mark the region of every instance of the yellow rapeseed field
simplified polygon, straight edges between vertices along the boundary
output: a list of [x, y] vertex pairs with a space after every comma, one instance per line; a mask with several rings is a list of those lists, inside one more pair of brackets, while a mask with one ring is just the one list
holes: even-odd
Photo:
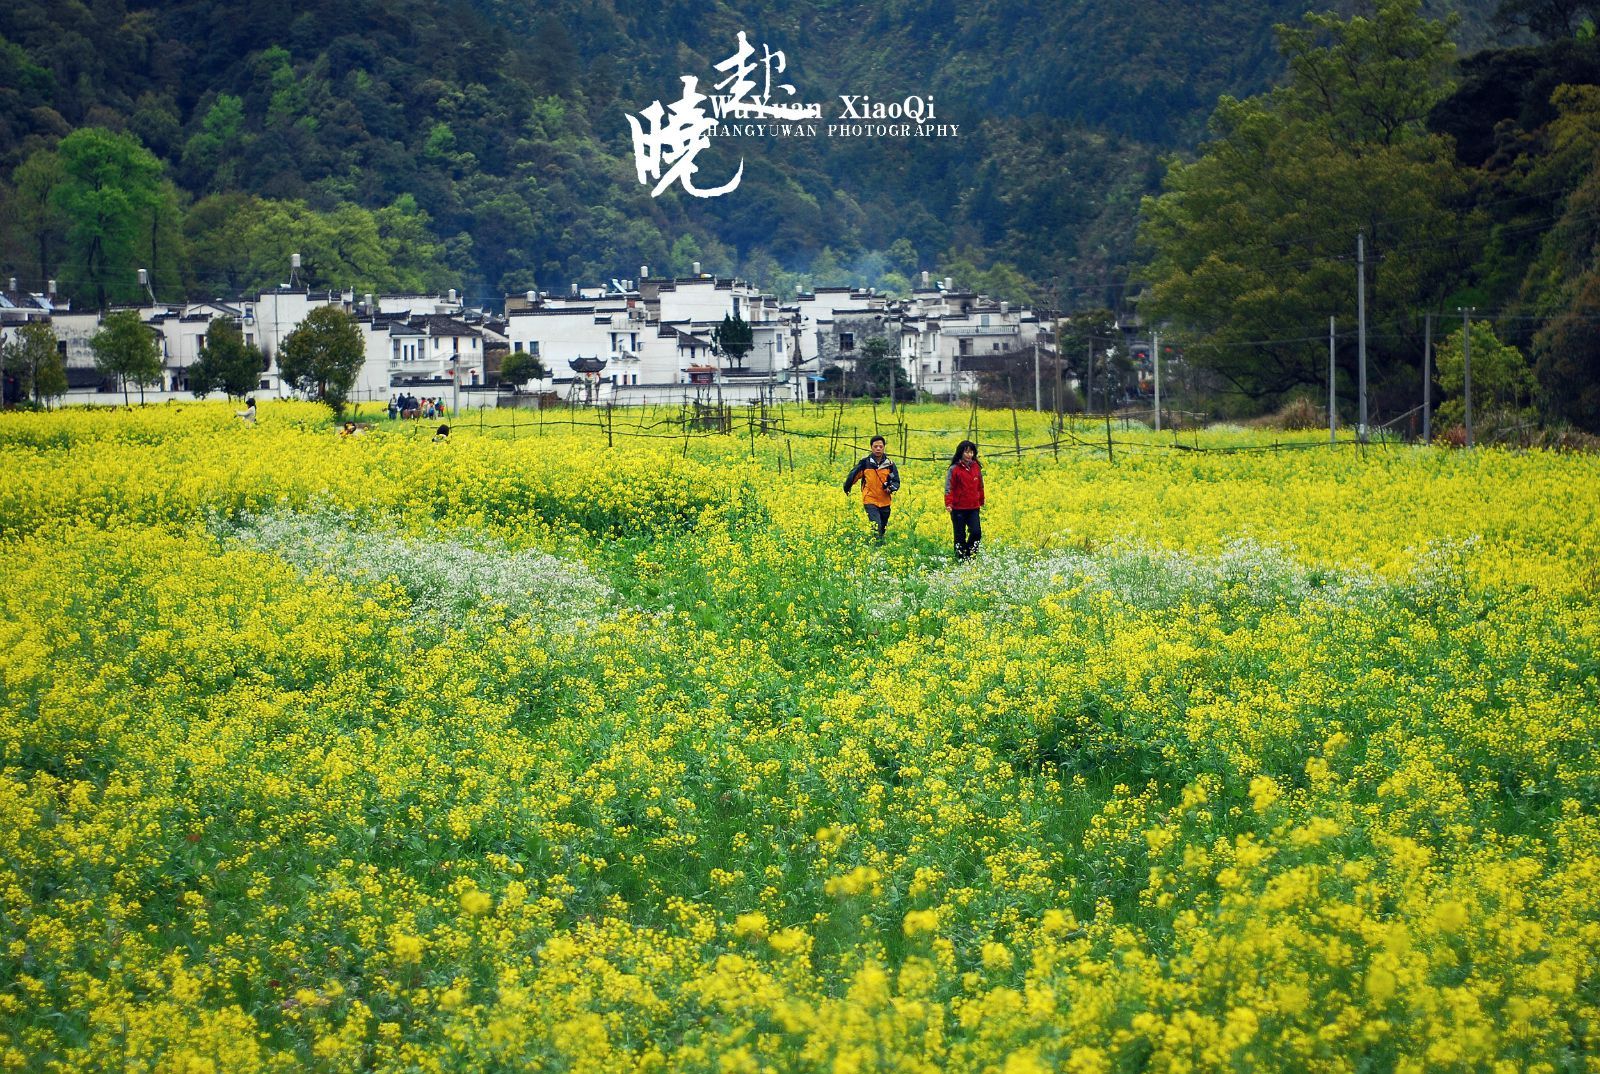
[[[248, 428], [222, 403], [0, 417], [0, 1069], [32, 1071], [638, 1071], [775, 1072], [1600, 1071], [1600, 458], [1325, 443], [1326, 434], [1168, 433], [945, 408], [740, 411], [728, 432], [684, 429], [676, 410], [472, 415], [442, 444], [418, 423], [386, 423], [341, 440], [320, 407], [271, 402]], [[965, 435], [979, 441], [988, 491], [981, 553], [955, 563], [941, 489], [950, 452]], [[904, 480], [882, 544], [840, 484], [877, 429]]]

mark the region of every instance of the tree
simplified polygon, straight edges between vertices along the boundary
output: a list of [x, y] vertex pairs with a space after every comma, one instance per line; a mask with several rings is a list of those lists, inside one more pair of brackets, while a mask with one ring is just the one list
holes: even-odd
[[873, 396], [893, 394], [894, 399], [913, 399], [913, 393], [900, 369], [900, 354], [895, 342], [882, 335], [874, 335], [869, 337], [863, 342], [856, 361], [857, 371], [856, 382], [863, 394]]
[[1427, 131], [1429, 110], [1445, 94], [1453, 49], [1443, 24], [1419, 17], [1419, 0], [1379, 0], [1372, 14], [1343, 21], [1332, 15], [1310, 15], [1301, 28], [1278, 27], [1290, 73], [1287, 84], [1263, 96], [1242, 101], [1223, 96], [1211, 121], [1212, 140], [1195, 162], [1170, 166], [1162, 194], [1142, 203], [1141, 239], [1151, 251], [1148, 294], [1140, 310], [1147, 320], [1170, 322], [1191, 337], [1190, 361], [1213, 369], [1245, 397], [1267, 405], [1300, 386], [1325, 384], [1327, 318], [1354, 324], [1357, 288], [1353, 261], [1359, 231], [1366, 235], [1369, 319], [1405, 322], [1372, 342], [1369, 356], [1374, 380], [1402, 374], [1409, 389], [1420, 343], [1407, 335], [1411, 311], [1439, 304], [1465, 260], [1452, 237], [1463, 233], [1454, 207], [1466, 189], [1450, 138]]
[[280, 374], [292, 386], [329, 405], [337, 414], [342, 412], [344, 404], [365, 360], [365, 348], [361, 333], [354, 320], [339, 307], [321, 306], [311, 311], [300, 325], [284, 339], [278, 357]]
[[[1537, 383], [1520, 349], [1501, 342], [1490, 324], [1480, 321], [1471, 324], [1471, 355], [1472, 403], [1475, 428], [1490, 437], [1498, 430], [1508, 430], [1534, 421], [1535, 415], [1531, 405]], [[1438, 382], [1446, 397], [1436, 411], [1435, 422], [1441, 428], [1464, 424], [1465, 365], [1461, 330], [1457, 329], [1438, 345], [1435, 352]]]
[[16, 383], [19, 395], [32, 398], [36, 404], [44, 400], [58, 397], [66, 392], [68, 386], [56, 335], [49, 323], [29, 322], [18, 329], [14, 340], [0, 347], [0, 365], [7, 377]]
[[543, 378], [547, 371], [538, 358], [529, 352], [518, 351], [510, 354], [502, 361], [499, 378], [501, 383], [512, 385], [515, 391], [523, 384], [530, 380]]
[[62, 174], [50, 197], [66, 221], [66, 261], [63, 276], [73, 291], [92, 293], [102, 309], [108, 301], [140, 299], [135, 269], [142, 265], [157, 273], [168, 270], [165, 263], [146, 263], [164, 248], [175, 260], [177, 249], [160, 243], [161, 234], [172, 231], [168, 218], [177, 206], [169, 184], [163, 183], [161, 163], [132, 136], [91, 127], [78, 129], [63, 139], [58, 148]]
[[223, 92], [217, 96], [205, 114], [198, 131], [189, 138], [182, 151], [182, 165], [193, 187], [225, 191], [236, 185], [240, 158], [247, 143], [243, 133], [245, 116], [242, 98]]
[[[1600, 340], [1592, 317], [1600, 291], [1600, 270], [1593, 255], [1600, 242], [1600, 87], [1570, 85], [1559, 88], [1551, 98], [1557, 113], [1542, 133], [1546, 153], [1517, 160], [1528, 190], [1569, 190], [1556, 222], [1542, 233], [1536, 255], [1527, 266], [1520, 295], [1522, 303], [1545, 323], [1530, 342], [1544, 410], [1591, 432], [1600, 432]], [[1474, 383], [1477, 364], [1474, 347]]]
[[[1083, 387], [1088, 409], [1095, 409], [1094, 396], [1101, 399], [1108, 409], [1114, 392], [1119, 386], [1114, 375], [1117, 369], [1116, 356], [1121, 353], [1122, 336], [1115, 314], [1105, 307], [1078, 311], [1061, 322], [1058, 331], [1058, 348], [1067, 369], [1075, 371]], [[1075, 405], [1066, 405], [1068, 411], [1076, 409]]]
[[1589, 0], [1501, 0], [1494, 16], [1494, 24], [1501, 33], [1509, 33], [1525, 29], [1547, 41], [1572, 37], [1579, 29], [1585, 19], [1593, 20], [1600, 12], [1600, 4]]
[[189, 371], [189, 385], [193, 394], [201, 398], [214, 391], [222, 391], [230, 397], [243, 397], [256, 388], [263, 366], [263, 355], [260, 349], [245, 343], [239, 326], [231, 318], [217, 317], [211, 320], [198, 359]]
[[1590, 272], [1584, 278], [1571, 306], [1546, 325], [1535, 340], [1538, 355], [1537, 370], [1543, 388], [1544, 402], [1550, 413], [1593, 433], [1600, 433], [1600, 336], [1591, 311], [1600, 306], [1600, 272]]
[[54, 277], [61, 258], [66, 219], [54, 202], [52, 192], [62, 179], [61, 157], [53, 150], [38, 150], [17, 167], [12, 177], [14, 192], [9, 202], [11, 210], [9, 223], [15, 227], [18, 238], [25, 240], [31, 269], [36, 269], [41, 290], [45, 281]]
[[735, 365], [742, 366], [746, 356], [753, 346], [753, 331], [749, 323], [734, 314], [730, 313], [725, 315], [721, 323], [712, 333], [713, 348]]
[[301, 201], [276, 201], [232, 192], [204, 198], [192, 208], [185, 222], [195, 278], [204, 287], [227, 290], [270, 289], [286, 279], [292, 254], [301, 254], [303, 273], [317, 285], [372, 292], [414, 292], [442, 288], [452, 277], [447, 265], [447, 249], [429, 231], [430, 218], [408, 193], [376, 212], [346, 202], [324, 213]]
[[142, 393], [144, 386], [159, 384], [163, 374], [162, 358], [153, 330], [142, 322], [136, 311], [123, 311], [109, 314], [104, 318], [101, 328], [90, 341], [96, 366], [105, 375], [118, 377], [127, 404], [128, 400], [128, 385], [130, 381], [139, 385]]

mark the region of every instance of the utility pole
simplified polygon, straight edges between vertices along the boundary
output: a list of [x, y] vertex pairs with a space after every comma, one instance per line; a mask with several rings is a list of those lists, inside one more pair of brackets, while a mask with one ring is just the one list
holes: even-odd
[[[1063, 396], [1064, 382], [1063, 359], [1064, 355], [1063, 340], [1065, 320], [1057, 320], [1055, 355], [1055, 393], [1054, 397], [1055, 407], [1056, 442], [1059, 446], [1059, 439], [1064, 421], [1064, 401]], [[1059, 455], [1059, 449], [1057, 445], [1057, 458]]]
[[899, 354], [892, 358], [889, 373], [889, 384], [890, 406], [891, 415], [896, 413], [896, 389], [897, 371], [900, 359]]
[[1358, 380], [1359, 402], [1359, 440], [1364, 443], [1368, 440], [1368, 408], [1367, 385], [1366, 342], [1365, 263], [1364, 231], [1358, 231]]
[[1422, 440], [1426, 444], [1431, 442], [1431, 312], [1425, 315], [1425, 341], [1422, 367], [1423, 383], [1423, 419]]
[[1336, 318], [1330, 315], [1328, 344], [1329, 362], [1328, 387], [1328, 415], [1330, 438], [1330, 443], [1336, 443]]
[[1472, 416], [1472, 397], [1470, 355], [1470, 318], [1471, 306], [1463, 314], [1463, 372], [1464, 418], [1466, 445], [1469, 449], [1474, 445]]
[[1086, 413], [1093, 413], [1093, 379], [1095, 352], [1092, 334], [1087, 337], [1086, 386]]
[[1154, 393], [1155, 415], [1154, 427], [1158, 434], [1161, 430], [1161, 379], [1159, 333], [1152, 331], [1152, 353], [1154, 364]]
[[1037, 340], [1033, 344], [1033, 350], [1035, 381], [1035, 394], [1036, 398], [1035, 405], [1036, 412], [1042, 412], [1042, 386], [1040, 366], [1039, 347]]

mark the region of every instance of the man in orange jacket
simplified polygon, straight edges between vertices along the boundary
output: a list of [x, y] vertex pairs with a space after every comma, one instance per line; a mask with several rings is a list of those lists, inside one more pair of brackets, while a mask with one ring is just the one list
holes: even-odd
[[897, 466], [886, 457], [886, 441], [882, 435], [874, 435], [870, 442], [870, 454], [858, 462], [844, 482], [844, 490], [847, 495], [858, 477], [862, 482], [864, 508], [869, 520], [876, 528], [876, 537], [882, 540], [890, 516], [893, 494], [901, 487]]

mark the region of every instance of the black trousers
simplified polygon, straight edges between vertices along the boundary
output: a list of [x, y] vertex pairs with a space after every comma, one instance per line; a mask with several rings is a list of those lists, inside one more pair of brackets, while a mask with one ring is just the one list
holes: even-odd
[[880, 539], [884, 536], [892, 508], [888, 506], [881, 507], [867, 503], [864, 508], [870, 523], [876, 527], [876, 537]]
[[980, 517], [980, 509], [954, 509], [950, 512], [954, 531], [954, 544], [956, 556], [960, 558], [968, 558], [976, 551], [982, 536]]

